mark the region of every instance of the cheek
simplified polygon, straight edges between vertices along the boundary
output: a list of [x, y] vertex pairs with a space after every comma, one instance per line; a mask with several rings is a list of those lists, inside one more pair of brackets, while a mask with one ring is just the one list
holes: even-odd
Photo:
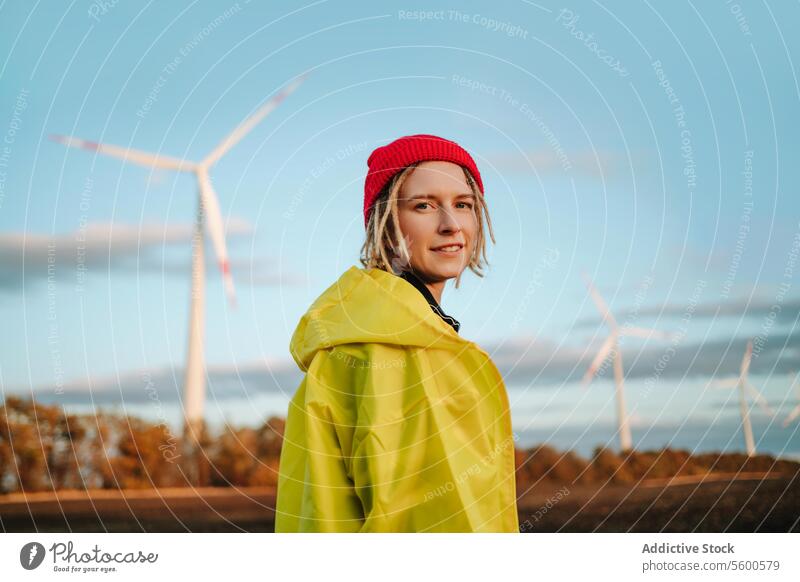
[[478, 230], [477, 216], [473, 215], [469, 218], [465, 219], [462, 223], [462, 229], [464, 232], [474, 244], [474, 240], [477, 236]]
[[435, 228], [430, 225], [431, 221], [426, 219], [427, 217], [420, 215], [403, 216], [402, 213], [399, 217], [400, 227], [410, 247], [414, 249], [419, 249], [424, 248], [431, 237], [431, 233], [435, 232]]

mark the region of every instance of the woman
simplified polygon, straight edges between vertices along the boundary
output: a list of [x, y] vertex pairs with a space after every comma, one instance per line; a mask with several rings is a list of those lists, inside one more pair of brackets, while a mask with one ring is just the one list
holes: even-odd
[[480, 175], [472, 157], [456, 143], [433, 135], [404, 136], [370, 154], [365, 185], [364, 216], [367, 236], [361, 252], [362, 269], [352, 266], [316, 300], [300, 321], [289, 345], [295, 361], [306, 375], [290, 403], [281, 454], [276, 509], [276, 532], [517, 532], [519, 528], [516, 505], [514, 439], [504, 382], [487, 353], [458, 334], [459, 323], [439, 307], [446, 280], [455, 279], [456, 288], [466, 266], [479, 275], [485, 259], [484, 218], [494, 243]]

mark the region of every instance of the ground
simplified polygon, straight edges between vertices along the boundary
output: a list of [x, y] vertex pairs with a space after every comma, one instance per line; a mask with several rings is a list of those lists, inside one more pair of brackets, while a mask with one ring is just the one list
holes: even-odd
[[[686, 478], [679, 480], [651, 480], [635, 484], [595, 486], [543, 483], [528, 491], [519, 491], [519, 521], [524, 532], [800, 532], [800, 482], [790, 477], [738, 476], [715, 476], [708, 478]], [[83, 492], [15, 494], [0, 497], [0, 527], [6, 532], [272, 532], [274, 525], [275, 489], [252, 488], [222, 488], [141, 490]]]

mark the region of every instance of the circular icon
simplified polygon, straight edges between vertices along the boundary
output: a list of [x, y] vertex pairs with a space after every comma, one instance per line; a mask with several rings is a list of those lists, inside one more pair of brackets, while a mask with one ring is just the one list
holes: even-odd
[[20, 562], [23, 568], [27, 570], [32, 570], [38, 567], [44, 559], [45, 555], [45, 549], [43, 545], [37, 542], [29, 542], [23, 546], [20, 552]]

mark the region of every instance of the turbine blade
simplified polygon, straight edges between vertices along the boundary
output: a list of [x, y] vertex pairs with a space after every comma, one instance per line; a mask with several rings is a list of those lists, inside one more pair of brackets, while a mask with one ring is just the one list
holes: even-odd
[[53, 134], [49, 136], [52, 141], [68, 146], [96, 152], [147, 167], [153, 167], [181, 171], [191, 171], [195, 169], [195, 164], [190, 161], [157, 155], [142, 151], [108, 144], [103, 144], [73, 137]]
[[767, 401], [763, 396], [749, 381], [745, 380], [745, 387], [750, 393], [762, 409], [770, 416], [774, 415], [774, 413]]
[[222, 275], [225, 288], [230, 304], [235, 307], [236, 303], [235, 289], [232, 278], [225, 240], [224, 227], [218, 199], [207, 171], [201, 170], [198, 174], [198, 178], [205, 226], [214, 247], [219, 268]]
[[606, 322], [614, 329], [617, 327], [617, 323], [606, 303], [586, 273], [584, 272], [582, 275], [588, 288], [591, 297]]
[[599, 368], [606, 359], [613, 348], [614, 344], [614, 337], [613, 334], [606, 339], [587, 370], [582, 380], [582, 384], [585, 386], [590, 382], [597, 372]]
[[783, 422], [782, 426], [785, 428], [799, 416], [800, 416], [800, 404], [798, 404], [789, 414]]
[[217, 146], [203, 161], [203, 165], [210, 167], [216, 162], [280, 104], [286, 97], [296, 90], [299, 85], [304, 81], [308, 74], [304, 73], [296, 78], [285, 87], [276, 95], [247, 119], [238, 126], [221, 142]]
[[740, 370], [740, 375], [743, 377], [747, 377], [752, 357], [752, 353], [753, 349], [752, 341], [748, 341], [746, 349], [741, 363]]

